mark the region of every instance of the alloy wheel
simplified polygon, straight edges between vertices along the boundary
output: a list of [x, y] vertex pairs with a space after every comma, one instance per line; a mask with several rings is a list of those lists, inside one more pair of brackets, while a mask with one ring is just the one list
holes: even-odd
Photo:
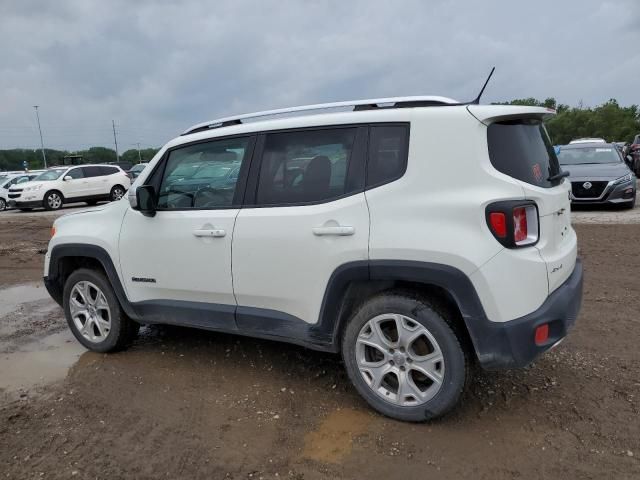
[[74, 324], [79, 333], [89, 341], [95, 343], [100, 343], [106, 339], [111, 329], [111, 314], [109, 306], [104, 293], [93, 283], [86, 281], [80, 281], [72, 288], [69, 300], [70, 313]]
[[52, 209], [56, 209], [60, 208], [62, 204], [62, 200], [59, 194], [55, 193], [50, 193], [47, 198], [47, 202], [48, 206]]
[[424, 404], [433, 398], [440, 390], [443, 383], [445, 368], [444, 356], [438, 343], [429, 330], [416, 320], [402, 314], [383, 314], [371, 319], [362, 327], [357, 338], [355, 351], [358, 368], [365, 382], [376, 394], [388, 402], [400, 406], [414, 406]]
[[113, 189], [112, 196], [112, 200], [115, 201], [120, 200], [124, 195], [124, 190], [118, 187], [117, 187]]

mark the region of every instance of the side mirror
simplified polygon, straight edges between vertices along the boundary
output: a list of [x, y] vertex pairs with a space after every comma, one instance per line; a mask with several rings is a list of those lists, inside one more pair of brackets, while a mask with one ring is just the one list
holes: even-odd
[[151, 217], [155, 216], [157, 208], [157, 202], [156, 193], [154, 187], [150, 185], [137, 186], [136, 193], [136, 204], [135, 209], [140, 211], [145, 216]]
[[73, 179], [71, 176], [66, 176], [62, 179], [65, 181], [69, 181]]

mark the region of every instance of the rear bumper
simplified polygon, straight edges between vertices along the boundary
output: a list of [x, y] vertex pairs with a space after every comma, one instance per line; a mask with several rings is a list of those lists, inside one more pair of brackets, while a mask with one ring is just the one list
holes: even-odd
[[[574, 270], [569, 278], [551, 294], [539, 309], [523, 317], [503, 323], [493, 322], [486, 319], [479, 321], [471, 321], [467, 323], [478, 358], [482, 367], [489, 370], [515, 368], [520, 368], [529, 364], [539, 355], [546, 351], [566, 336], [568, 331], [575, 322], [581, 306], [583, 287], [583, 270], [581, 261], [577, 258]], [[549, 325], [549, 337], [543, 344], [537, 345], [534, 339], [536, 327], [546, 323]]]

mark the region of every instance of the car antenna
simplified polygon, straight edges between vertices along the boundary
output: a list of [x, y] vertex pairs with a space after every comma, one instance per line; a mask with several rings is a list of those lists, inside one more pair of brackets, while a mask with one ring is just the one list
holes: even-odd
[[469, 102], [469, 104], [475, 104], [475, 105], [479, 104], [480, 100], [481, 97], [485, 89], [495, 70], [495, 65], [491, 70], [491, 71], [484, 84], [478, 95], [473, 101]]

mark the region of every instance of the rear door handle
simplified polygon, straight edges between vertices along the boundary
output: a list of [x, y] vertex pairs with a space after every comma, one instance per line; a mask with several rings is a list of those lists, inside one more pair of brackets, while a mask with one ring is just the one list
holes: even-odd
[[223, 237], [226, 235], [226, 231], [222, 229], [199, 229], [193, 231], [193, 235], [197, 237]]
[[350, 226], [323, 226], [321, 227], [316, 227], [312, 228], [313, 234], [317, 236], [324, 236], [328, 235], [341, 236], [347, 236], [354, 235], [355, 231], [354, 227]]

